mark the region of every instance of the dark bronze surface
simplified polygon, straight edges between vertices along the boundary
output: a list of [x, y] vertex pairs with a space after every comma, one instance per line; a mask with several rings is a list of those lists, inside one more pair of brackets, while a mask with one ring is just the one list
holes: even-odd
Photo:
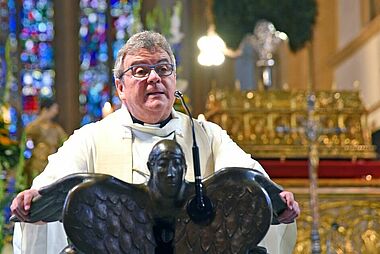
[[151, 172], [150, 180], [144, 184], [130, 184], [108, 175], [98, 174], [76, 174], [70, 175], [41, 190], [41, 196], [32, 203], [30, 222], [62, 220], [68, 237], [79, 250], [85, 253], [225, 253], [245, 253], [255, 248], [265, 235], [274, 217], [287, 207], [278, 194], [283, 190], [259, 172], [251, 169], [243, 168], [226, 168], [201, 181], [212, 203], [215, 215], [211, 222], [205, 225], [196, 224], [190, 219], [186, 210], [187, 204], [194, 196], [194, 184], [184, 180], [186, 166], [183, 154], [178, 144], [171, 140], [166, 140], [158, 143], [153, 149], [149, 157], [148, 167]]

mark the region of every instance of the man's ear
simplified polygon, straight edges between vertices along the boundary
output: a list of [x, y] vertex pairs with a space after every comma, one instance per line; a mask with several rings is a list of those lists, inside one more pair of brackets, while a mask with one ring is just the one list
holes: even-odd
[[125, 99], [124, 90], [125, 88], [122, 81], [119, 79], [115, 79], [115, 85], [118, 95], [121, 100], [124, 99]]

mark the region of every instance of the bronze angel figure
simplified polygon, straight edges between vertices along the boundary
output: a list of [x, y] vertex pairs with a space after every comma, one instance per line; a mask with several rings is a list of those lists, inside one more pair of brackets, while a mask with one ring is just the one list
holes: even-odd
[[179, 144], [172, 140], [162, 140], [153, 147], [147, 163], [151, 176], [146, 184], [130, 184], [108, 175], [83, 173], [70, 175], [40, 190], [40, 195], [33, 201], [28, 222], [46, 221], [62, 221], [68, 237], [72, 244], [61, 253], [258, 253], [267, 253], [258, 244], [264, 237], [271, 223], [276, 223], [276, 216], [285, 209], [286, 205], [279, 195], [282, 189], [259, 172], [251, 169], [243, 168], [224, 168], [202, 181], [205, 193], [212, 203], [212, 218], [205, 223], [193, 222], [187, 211], [188, 204], [195, 197], [194, 184], [185, 180], [186, 166], [185, 157]]

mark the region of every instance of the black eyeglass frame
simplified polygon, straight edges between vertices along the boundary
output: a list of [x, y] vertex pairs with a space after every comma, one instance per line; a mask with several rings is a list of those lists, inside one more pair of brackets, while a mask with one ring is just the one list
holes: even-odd
[[[145, 64], [139, 64], [133, 65], [129, 67], [119, 75], [119, 79], [121, 79], [124, 75], [126, 73], [131, 70], [132, 72], [132, 76], [136, 78], [141, 79], [148, 77], [150, 74], [151, 70], [154, 70], [160, 77], [164, 76], [164, 77], [172, 75], [172, 74], [174, 70], [174, 64], [168, 63], [164, 62], [166, 63], [158, 63], [153, 65]], [[145, 77], [136, 77], [132, 70], [136, 67], [148, 67], [150, 70]], [[158, 73], [160, 72], [156, 70], [156, 67], [161, 66], [163, 65], [167, 65], [171, 67], [170, 73], [165, 75]]]

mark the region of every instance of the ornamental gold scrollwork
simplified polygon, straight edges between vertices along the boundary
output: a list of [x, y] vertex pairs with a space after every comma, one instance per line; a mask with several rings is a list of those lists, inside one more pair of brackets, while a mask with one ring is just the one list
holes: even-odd
[[[205, 114], [206, 118], [222, 126], [229, 134], [243, 149], [252, 154], [257, 158], [307, 158], [308, 154], [307, 121], [308, 117], [307, 100], [307, 91], [283, 91], [279, 90], [259, 91], [237, 91], [213, 89], [209, 94]], [[341, 158], [345, 159], [364, 158], [376, 158], [375, 148], [371, 143], [370, 131], [367, 125], [367, 113], [360, 99], [358, 91], [317, 91], [316, 95], [315, 108], [315, 119], [318, 124], [317, 135], [317, 142], [320, 158]]]
[[[320, 223], [319, 232], [321, 239], [321, 245], [322, 253], [353, 254], [371, 254], [380, 253], [380, 198], [371, 198], [364, 195], [355, 197], [339, 197], [336, 195], [320, 196], [319, 203]], [[294, 254], [302, 254], [311, 253], [310, 244], [310, 234], [312, 219], [309, 207], [308, 198], [298, 196], [298, 200], [300, 204], [302, 211], [301, 217], [297, 220], [298, 236]]]

